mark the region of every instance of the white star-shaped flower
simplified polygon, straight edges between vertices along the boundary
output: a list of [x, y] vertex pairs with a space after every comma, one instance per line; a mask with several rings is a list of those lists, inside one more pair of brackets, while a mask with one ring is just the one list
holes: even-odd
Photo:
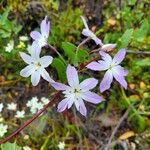
[[25, 68], [21, 70], [20, 75], [24, 77], [28, 77], [31, 76], [31, 81], [33, 86], [36, 86], [39, 82], [42, 75], [42, 78], [49, 82], [53, 82], [45, 68], [49, 66], [52, 62], [53, 61], [53, 57], [49, 56], [44, 56], [40, 58], [40, 53], [39, 53], [40, 51], [36, 49], [34, 48], [36, 47], [31, 47], [30, 52], [31, 56], [24, 53], [25, 52], [20, 52], [20, 55], [23, 60], [29, 65], [25, 67]]
[[15, 117], [18, 118], [24, 118], [25, 117], [24, 114], [25, 116], [25, 111], [23, 110], [21, 111], [17, 111]]
[[13, 103], [7, 104], [7, 109], [10, 110], [16, 110], [17, 106], [17, 104], [16, 104], [12, 102]]
[[0, 137], [3, 137], [5, 133], [7, 133], [8, 126], [6, 125], [0, 124]]

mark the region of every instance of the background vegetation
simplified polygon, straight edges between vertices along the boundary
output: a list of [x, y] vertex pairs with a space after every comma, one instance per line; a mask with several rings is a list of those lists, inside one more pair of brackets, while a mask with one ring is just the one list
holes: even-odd
[[[127, 78], [128, 84], [128, 90], [124, 91], [117, 83], [114, 83], [110, 91], [105, 92], [104, 96], [107, 102], [97, 106], [89, 105], [88, 108], [89, 113], [87, 118], [83, 118], [80, 114], [74, 114], [70, 112], [70, 120], [66, 119], [65, 114], [57, 113], [55, 105], [46, 112], [19, 134], [16, 138], [12, 139], [12, 144], [1, 145], [2, 150], [10, 150], [13, 145], [16, 150], [22, 149], [23, 146], [28, 146], [34, 150], [43, 150], [58, 149], [59, 142], [65, 142], [65, 149], [104, 149], [114, 128], [128, 107], [132, 105], [128, 116], [122, 124], [114, 138], [112, 145], [112, 149], [120, 150], [126, 147], [129, 149], [142, 149], [146, 150], [150, 149], [150, 72], [150, 54], [145, 54], [142, 52], [150, 52], [150, 14], [149, 12], [150, 4], [149, 0], [86, 0], [44, 0], [38, 1], [32, 0], [26, 0], [22, 1], [18, 0], [0, 0], [0, 103], [3, 103], [5, 107], [1, 113], [1, 117], [0, 122], [8, 125], [8, 131], [1, 139], [10, 134], [25, 121], [32, 116], [27, 108], [26, 103], [35, 96], [40, 100], [43, 97], [50, 98], [54, 91], [51, 88], [43, 79], [37, 87], [32, 87], [29, 79], [23, 78], [19, 75], [20, 70], [25, 66], [19, 55], [19, 51], [27, 52], [27, 48], [31, 42], [29, 35], [32, 30], [38, 29], [40, 21], [47, 15], [51, 23], [51, 32], [49, 38], [49, 43], [55, 47], [66, 59], [70, 63], [74, 63], [75, 49], [78, 44], [86, 38], [80, 34], [83, 28], [83, 24], [80, 18], [81, 14], [88, 19], [89, 26], [92, 31], [97, 33], [98, 37], [105, 43], [117, 43], [117, 47], [114, 53], [121, 48], [126, 48], [133, 53], [128, 53], [123, 64], [129, 71]], [[48, 70], [55, 80], [66, 81], [65, 74], [64, 74], [66, 67], [59, 57], [51, 51], [46, 49], [42, 52], [56, 57], [52, 65]], [[93, 42], [89, 40], [84, 48], [84, 50], [78, 54], [78, 62], [87, 62], [90, 58], [87, 52], [97, 48]], [[14, 117], [14, 113], [6, 109], [7, 103], [16, 102], [18, 110], [26, 110], [26, 116], [22, 119], [18, 119]], [[9, 44], [13, 47], [9, 53], [7, 50]], [[94, 76], [101, 77], [101, 74], [92, 74]], [[92, 73], [86, 71], [85, 76]]]

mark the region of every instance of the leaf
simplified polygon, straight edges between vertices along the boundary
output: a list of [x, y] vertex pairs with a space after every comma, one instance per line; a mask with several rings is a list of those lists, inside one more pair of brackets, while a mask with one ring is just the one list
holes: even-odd
[[70, 59], [71, 63], [74, 63], [75, 55], [76, 46], [74, 44], [67, 42], [63, 42], [62, 45], [62, 47], [64, 51], [66, 56]]
[[146, 36], [148, 34], [150, 25], [149, 24], [148, 20], [145, 19], [142, 23], [142, 24], [139, 30], [136, 31], [134, 35], [135, 40], [140, 41], [138, 42], [142, 42]]
[[140, 60], [136, 62], [136, 66], [137, 65], [141, 67], [146, 67], [150, 66], [150, 58], [146, 58], [141, 60]]
[[1, 24], [5, 25], [5, 21], [6, 21], [10, 11], [10, 9], [6, 9], [5, 11], [0, 18], [0, 20]]
[[[143, 132], [144, 131], [146, 127], [146, 123], [145, 118], [140, 115], [136, 114], [131, 118], [132, 120], [131, 121], [133, 126], [135, 129], [136, 130], [139, 132]], [[132, 114], [131, 115], [132, 117]]]
[[84, 49], [79, 49], [77, 53], [76, 52], [77, 48], [74, 44], [67, 42], [63, 42], [62, 45], [63, 51], [64, 49], [65, 54], [69, 59], [74, 66], [78, 66], [76, 65], [80, 62], [84, 62], [86, 59], [87, 56], [88, 58], [88, 52]]
[[61, 81], [65, 81], [66, 79], [66, 67], [60, 58], [54, 58], [52, 65], [52, 67], [53, 67], [57, 70], [58, 76]]
[[128, 31], [127, 29], [121, 38], [118, 44], [120, 46], [117, 48], [121, 49], [119, 48], [126, 48], [128, 45], [131, 39], [133, 33], [133, 29], [128, 29]]
[[119, 140], [125, 140], [136, 135], [135, 134], [133, 131], [128, 131], [124, 133], [119, 137]]
[[137, 0], [128, 0], [129, 5], [135, 5], [135, 4]]
[[10, 143], [8, 142], [6, 143], [1, 145], [1, 150], [21, 150], [23, 149], [14, 143]]
[[78, 58], [78, 62], [83, 62], [81, 63], [85, 62], [85, 61], [88, 56], [88, 52], [84, 49], [79, 49], [78, 53], [77, 54]]

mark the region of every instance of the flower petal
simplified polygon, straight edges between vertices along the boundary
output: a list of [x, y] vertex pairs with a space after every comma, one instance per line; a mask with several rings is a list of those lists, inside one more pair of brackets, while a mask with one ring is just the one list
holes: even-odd
[[75, 87], [79, 85], [79, 82], [77, 70], [75, 69], [76, 68], [70, 65], [68, 65], [67, 68], [67, 77], [68, 83], [71, 87]]
[[117, 65], [121, 63], [125, 57], [126, 53], [126, 50], [124, 49], [120, 49], [122, 50], [119, 50], [115, 56], [114, 55], [113, 62], [116, 66]]
[[34, 60], [32, 57], [23, 52], [19, 52], [19, 53], [21, 57], [24, 61], [25, 62], [28, 64], [31, 64]]
[[123, 75], [122, 75], [117, 72], [113, 72], [113, 75], [114, 77], [121, 85], [122, 86], [126, 89], [127, 89], [127, 83]]
[[67, 108], [68, 102], [69, 101], [68, 98], [63, 99], [61, 102], [59, 102], [57, 109], [58, 112], [62, 112]]
[[78, 101], [74, 99], [74, 96], [71, 96], [67, 99], [69, 99], [68, 104], [68, 109], [72, 106], [75, 101]]
[[80, 99], [78, 100], [79, 104], [79, 112], [84, 116], [88, 115], [87, 114], [87, 110], [84, 103], [82, 99]]
[[39, 59], [41, 60], [39, 60], [42, 66], [43, 68], [44, 66], [44, 68], [49, 66], [52, 62], [53, 61], [53, 57], [49, 56], [44, 56]]
[[102, 57], [102, 58], [106, 63], [111, 64], [112, 63], [112, 59], [110, 55], [102, 51], [99, 52]]
[[78, 111], [79, 111], [79, 101], [77, 100], [75, 101], [74, 102], [75, 106]]
[[111, 71], [110, 70], [106, 71], [106, 72], [100, 84], [100, 91], [103, 92], [108, 89], [109, 89], [113, 80], [113, 76]]
[[24, 69], [21, 70], [20, 75], [23, 77], [29, 77], [35, 70], [33, 66], [31, 65], [26, 66]]
[[37, 31], [32, 31], [30, 34], [30, 36], [33, 38], [31, 39], [37, 40], [41, 38], [41, 34]]
[[95, 93], [90, 91], [88, 91], [83, 93], [82, 93], [81, 97], [83, 98], [81, 99], [85, 99], [84, 100], [94, 104], [97, 104], [105, 100], [102, 98], [102, 97]]
[[118, 75], [123, 76], [127, 76], [128, 72], [128, 71], [119, 65], [113, 67], [113, 71], [115, 71]]
[[59, 91], [61, 91], [69, 89], [70, 87], [64, 84], [56, 82], [51, 82], [53, 83], [49, 83], [53, 86], [52, 87]]
[[102, 41], [95, 35], [95, 36], [91, 38], [95, 41], [96, 45], [102, 45]]
[[35, 86], [39, 83], [40, 79], [40, 73], [37, 71], [36, 71], [32, 73], [31, 76], [31, 81], [33, 86]]
[[41, 69], [40, 72], [40, 73], [43, 78], [44, 79], [49, 82], [54, 82], [54, 80], [50, 78], [49, 74], [48, 73], [45, 69]]
[[89, 29], [86, 21], [84, 17], [82, 15], [81, 18], [83, 22], [86, 29]]
[[85, 91], [87, 91], [94, 88], [98, 83], [98, 82], [99, 81], [94, 78], [88, 78], [90, 79], [86, 79], [80, 83], [80, 88]]
[[82, 32], [83, 35], [89, 37], [91, 37], [91, 33], [93, 33], [88, 29], [83, 29]]
[[94, 61], [88, 64], [86, 67], [92, 70], [98, 71], [107, 70], [109, 68], [110, 64], [104, 61], [101, 60], [97, 62], [95, 61]]
[[50, 23], [51, 22], [47, 21], [47, 17], [45, 17], [44, 21], [43, 19], [40, 26], [41, 28], [41, 34], [47, 38], [48, 38], [50, 29]]
[[33, 58], [38, 59], [39, 59], [41, 51], [41, 47], [38, 43], [37, 41], [34, 41], [31, 46], [30, 49], [30, 53]]
[[116, 44], [104, 44], [101, 48], [101, 50], [105, 51], [109, 51], [110, 49], [114, 49], [116, 46]]

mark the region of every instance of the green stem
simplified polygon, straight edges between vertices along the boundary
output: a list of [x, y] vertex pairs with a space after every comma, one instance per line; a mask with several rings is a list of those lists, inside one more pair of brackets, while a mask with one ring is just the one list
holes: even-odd
[[67, 64], [65, 60], [61, 54], [52, 46], [49, 44], [48, 45], [56, 54], [57, 52], [57, 54], [64, 63], [66, 66]]

